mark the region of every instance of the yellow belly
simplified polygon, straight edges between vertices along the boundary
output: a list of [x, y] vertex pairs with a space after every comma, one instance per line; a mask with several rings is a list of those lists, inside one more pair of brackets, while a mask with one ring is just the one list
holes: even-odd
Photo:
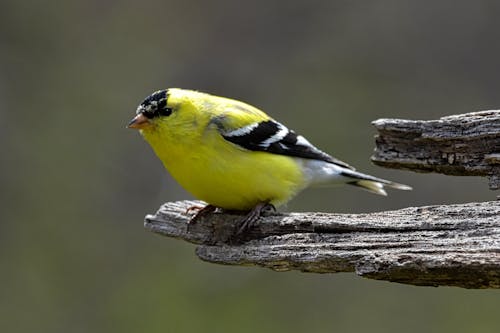
[[156, 153], [175, 180], [195, 197], [221, 208], [240, 210], [249, 210], [259, 203], [264, 202], [269, 202], [276, 206], [285, 203], [304, 187], [302, 172], [292, 157], [267, 153], [243, 150], [221, 138], [214, 138], [220, 142], [209, 141], [195, 147], [181, 147], [177, 145], [164, 145], [152, 145]]

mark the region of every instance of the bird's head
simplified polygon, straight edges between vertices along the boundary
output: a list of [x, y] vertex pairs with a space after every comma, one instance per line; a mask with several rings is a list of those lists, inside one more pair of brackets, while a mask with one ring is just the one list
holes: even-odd
[[127, 127], [133, 129], [137, 129], [164, 163], [186, 154], [186, 151], [199, 144], [200, 138], [205, 134], [204, 130], [210, 122], [211, 110], [213, 105], [210, 101], [215, 98], [211, 95], [195, 91], [175, 88], [160, 90], [153, 93], [142, 101], [137, 108], [136, 115], [129, 123]]
[[207, 111], [210, 99], [214, 97], [210, 95], [196, 91], [174, 88], [170, 88], [155, 92], [143, 100], [137, 108], [135, 117], [130, 122], [127, 127], [140, 130], [142, 134], [157, 134], [169, 132], [169, 136], [189, 130], [194, 130], [196, 126], [201, 126], [203, 122], [209, 121], [209, 113]]
[[173, 111], [173, 106], [168, 104], [169, 90], [161, 90], [156, 92], [155, 92], [143, 100], [136, 110], [136, 115], [129, 123], [127, 127], [129, 128], [136, 129], [143, 131], [153, 130], [163, 118], [169, 117]]

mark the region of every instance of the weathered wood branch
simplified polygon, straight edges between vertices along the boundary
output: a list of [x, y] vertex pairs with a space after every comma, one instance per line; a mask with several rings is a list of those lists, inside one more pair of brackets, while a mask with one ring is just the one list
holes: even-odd
[[299, 213], [277, 214], [263, 218], [259, 226], [251, 230], [236, 242], [230, 240], [234, 232], [234, 221], [242, 216], [231, 214], [215, 213], [201, 219], [189, 228], [187, 223], [190, 218], [185, 212], [188, 207], [203, 203], [190, 201], [166, 203], [153, 215], [146, 216], [145, 228], [156, 233], [198, 244], [196, 253], [202, 260], [222, 264], [263, 266], [277, 271], [296, 270], [319, 273], [352, 272], [364, 277], [416, 285], [441, 286], [455, 286], [467, 288], [500, 288], [500, 201], [443, 206], [412, 207], [399, 210], [364, 214]]
[[419, 121], [396, 119], [380, 119], [372, 122], [378, 131], [376, 139], [376, 149], [372, 159], [375, 164], [385, 167], [410, 170], [420, 172], [435, 172], [449, 175], [472, 176], [488, 176], [490, 189], [500, 189], [500, 110], [491, 110], [450, 116], [430, 121]]

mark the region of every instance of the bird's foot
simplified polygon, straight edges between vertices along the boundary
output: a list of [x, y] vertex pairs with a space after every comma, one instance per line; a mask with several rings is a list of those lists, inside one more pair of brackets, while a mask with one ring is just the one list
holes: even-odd
[[217, 208], [216, 206], [209, 204], [205, 206], [192, 206], [187, 208], [185, 213], [188, 215], [193, 214], [191, 213], [196, 212], [191, 218], [188, 222], [188, 228], [189, 230], [189, 226], [196, 224], [199, 219], [215, 211]]
[[243, 219], [238, 221], [237, 227], [237, 231], [236, 235], [240, 235], [242, 234], [251, 228], [257, 225], [260, 217], [267, 214], [271, 212], [275, 212], [276, 208], [272, 204], [265, 202], [257, 204]]

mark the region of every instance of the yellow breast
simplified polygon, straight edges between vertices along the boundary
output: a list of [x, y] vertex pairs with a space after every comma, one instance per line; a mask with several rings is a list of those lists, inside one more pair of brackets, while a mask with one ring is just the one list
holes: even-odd
[[180, 185], [197, 198], [221, 208], [239, 210], [247, 210], [252, 208], [260, 202], [269, 202], [276, 206], [288, 201], [306, 185], [302, 180], [302, 171], [293, 158], [269, 153], [244, 150], [225, 140], [215, 131], [208, 131], [199, 137], [188, 140], [174, 140], [169, 136], [163, 136], [143, 134], [167, 169]]

